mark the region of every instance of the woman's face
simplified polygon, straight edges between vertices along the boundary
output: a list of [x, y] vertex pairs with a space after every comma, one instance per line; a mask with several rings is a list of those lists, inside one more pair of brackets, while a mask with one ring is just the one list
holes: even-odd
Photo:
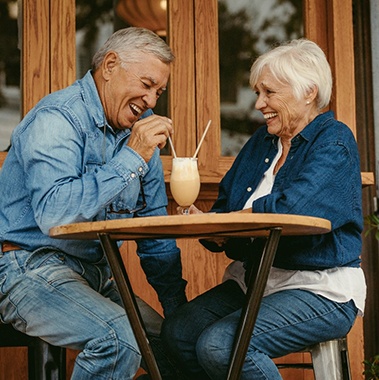
[[255, 90], [258, 97], [255, 106], [255, 108], [263, 113], [268, 128], [268, 132], [284, 138], [290, 139], [299, 133], [318, 114], [317, 108], [313, 96], [299, 100], [294, 96], [292, 87], [287, 83], [283, 83], [277, 80], [266, 66], [258, 78]]

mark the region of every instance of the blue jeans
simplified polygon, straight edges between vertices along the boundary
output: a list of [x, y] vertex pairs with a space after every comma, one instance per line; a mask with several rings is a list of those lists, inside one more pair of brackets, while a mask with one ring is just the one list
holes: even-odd
[[[357, 309], [352, 301], [341, 304], [334, 302], [310, 292], [301, 290], [288, 290], [273, 294], [263, 299], [240, 379], [269, 380], [279, 380], [281, 376], [275, 364], [271, 359], [295, 352], [315, 343], [341, 337], [347, 334], [354, 322], [357, 314]], [[169, 352], [189, 379], [209, 379], [220, 380], [226, 377], [233, 342], [245, 296], [238, 284], [231, 280], [217, 286], [177, 309], [175, 313], [167, 318], [163, 324], [161, 337], [169, 348]]]
[[[81, 351], [77, 357], [72, 376], [76, 380], [94, 380], [101, 379], [124, 380], [133, 378], [141, 363], [141, 356], [127, 317], [121, 305], [119, 294], [113, 282], [109, 280], [110, 271], [104, 257], [97, 264], [89, 264], [51, 248], [42, 248], [32, 253], [21, 250], [0, 254], [0, 317], [4, 323], [11, 323], [20, 331], [32, 336], [37, 336], [52, 344]], [[156, 358], [163, 358], [159, 340], [162, 317], [141, 300], [138, 300], [148, 332], [154, 342]], [[160, 369], [164, 373], [166, 368]]]

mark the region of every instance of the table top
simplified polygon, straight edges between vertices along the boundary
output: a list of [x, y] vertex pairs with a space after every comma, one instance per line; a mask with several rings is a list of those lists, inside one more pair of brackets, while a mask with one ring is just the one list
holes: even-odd
[[286, 214], [250, 213], [234, 212], [232, 213], [207, 213], [199, 214], [141, 217], [113, 220], [69, 224], [51, 228], [49, 233], [52, 238], [68, 239], [93, 240], [97, 239], [99, 233], [105, 233], [115, 240], [134, 240], [140, 238], [191, 238], [224, 237], [232, 236], [237, 237], [259, 237], [268, 236], [270, 228], [282, 227], [282, 235], [310, 235], [328, 233], [332, 227], [330, 221], [321, 218], [306, 216]]

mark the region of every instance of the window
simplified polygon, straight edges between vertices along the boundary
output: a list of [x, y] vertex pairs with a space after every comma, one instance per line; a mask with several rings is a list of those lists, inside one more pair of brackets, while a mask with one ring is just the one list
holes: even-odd
[[254, 58], [263, 53], [271, 46], [290, 39], [300, 38], [304, 35], [303, 26], [302, 1], [292, 0], [272, 0], [263, 2], [259, 0], [218, 0], [218, 7], [219, 49], [220, 71], [221, 130], [222, 148], [221, 155], [226, 156], [236, 156], [243, 145], [258, 127], [264, 124], [261, 113], [254, 108], [256, 97], [249, 85], [249, 71]]
[[18, 10], [18, 2], [16, 1], [0, 2], [0, 118], [1, 122], [0, 131], [0, 151], [4, 151], [9, 147], [11, 132], [18, 123], [20, 119], [20, 51], [18, 47], [18, 30], [17, 26]]

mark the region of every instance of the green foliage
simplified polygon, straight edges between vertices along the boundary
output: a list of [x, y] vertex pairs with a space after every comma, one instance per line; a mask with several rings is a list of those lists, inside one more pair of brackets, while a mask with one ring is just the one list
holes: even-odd
[[367, 236], [371, 233], [373, 232], [375, 233], [375, 237], [379, 242], [379, 216], [376, 214], [371, 214], [365, 217], [365, 223], [368, 228], [365, 233], [365, 236]]
[[370, 360], [366, 360], [362, 363], [364, 364], [366, 369], [362, 374], [366, 375], [366, 380], [379, 380], [379, 354], [375, 356]]

